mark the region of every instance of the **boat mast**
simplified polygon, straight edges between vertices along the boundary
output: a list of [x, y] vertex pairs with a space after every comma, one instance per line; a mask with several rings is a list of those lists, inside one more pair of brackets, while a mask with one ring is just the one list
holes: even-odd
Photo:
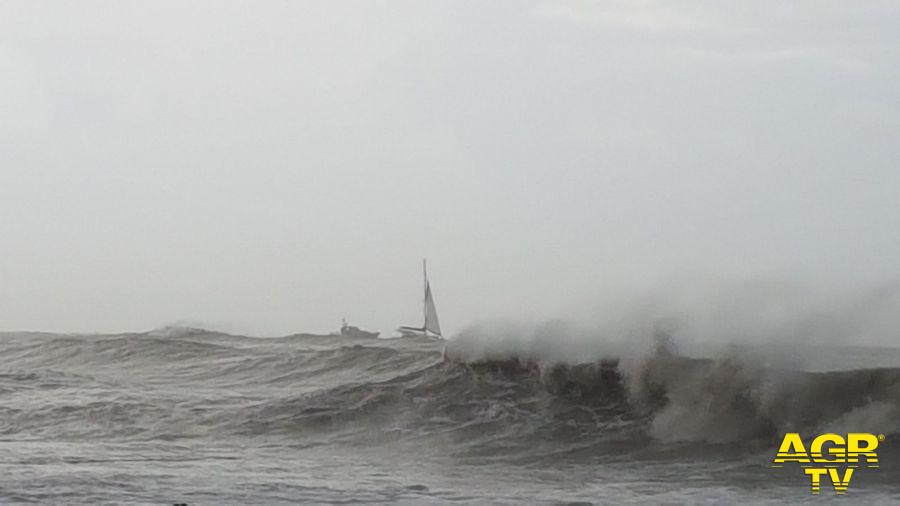
[[427, 259], [423, 258], [423, 327], [424, 333], [427, 337], [427, 298], [428, 283], [427, 276], [426, 260]]

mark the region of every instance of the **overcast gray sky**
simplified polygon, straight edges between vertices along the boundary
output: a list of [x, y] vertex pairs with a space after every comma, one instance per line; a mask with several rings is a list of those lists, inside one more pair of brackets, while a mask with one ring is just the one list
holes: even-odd
[[420, 321], [420, 258], [427, 255], [442, 323], [450, 331], [484, 318], [553, 316], [609, 287], [647, 284], [686, 273], [723, 278], [788, 275], [839, 283], [877, 283], [900, 274], [900, 4], [893, 2], [508, 2], [334, 1], [49, 2], [1, 0], [0, 19], [0, 328], [75, 331], [144, 330], [179, 320], [262, 333], [332, 330], [342, 318], [383, 331]]

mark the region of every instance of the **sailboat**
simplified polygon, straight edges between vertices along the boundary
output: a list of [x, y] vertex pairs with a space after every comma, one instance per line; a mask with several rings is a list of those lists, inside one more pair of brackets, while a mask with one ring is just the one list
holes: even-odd
[[424, 296], [423, 307], [423, 313], [424, 321], [421, 327], [402, 326], [397, 329], [401, 334], [402, 337], [434, 337], [443, 338], [429, 281], [427, 275], [427, 269], [426, 260], [423, 259]]

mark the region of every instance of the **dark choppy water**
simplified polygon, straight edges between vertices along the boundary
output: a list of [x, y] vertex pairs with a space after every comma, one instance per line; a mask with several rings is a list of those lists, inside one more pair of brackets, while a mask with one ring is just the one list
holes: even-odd
[[[811, 435], [824, 430], [881, 432], [889, 436], [881, 448], [882, 469], [858, 471], [843, 502], [888, 503], [900, 501], [900, 368], [814, 372], [757, 369], [732, 359], [710, 361], [660, 357], [624, 362], [541, 367], [513, 357], [458, 362], [442, 360], [442, 343], [422, 340], [351, 340], [335, 337], [301, 335], [274, 339], [251, 338], [189, 329], [170, 329], [154, 333], [92, 336], [8, 333], [0, 337], [0, 502], [79, 503], [159, 503], [220, 504], [318, 502], [481, 503], [701, 503], [834, 501], [827, 487], [821, 497], [811, 497], [801, 470], [768, 468], [780, 435], [788, 429]], [[900, 365], [900, 355], [889, 350], [837, 352], [848, 362]]]

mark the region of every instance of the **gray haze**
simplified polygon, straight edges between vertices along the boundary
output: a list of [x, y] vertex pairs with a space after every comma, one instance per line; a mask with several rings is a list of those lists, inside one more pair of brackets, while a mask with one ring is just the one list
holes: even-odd
[[833, 286], [890, 284], [900, 271], [900, 4], [887, 2], [699, 3], [613, 2], [35, 2], [0, 2], [0, 328], [81, 331], [142, 330], [178, 321], [263, 333], [332, 330], [342, 318], [383, 331], [420, 320], [420, 258], [427, 255], [442, 323], [451, 332], [481, 318], [554, 316], [619, 287], [652, 286], [662, 280], [791, 278]]

